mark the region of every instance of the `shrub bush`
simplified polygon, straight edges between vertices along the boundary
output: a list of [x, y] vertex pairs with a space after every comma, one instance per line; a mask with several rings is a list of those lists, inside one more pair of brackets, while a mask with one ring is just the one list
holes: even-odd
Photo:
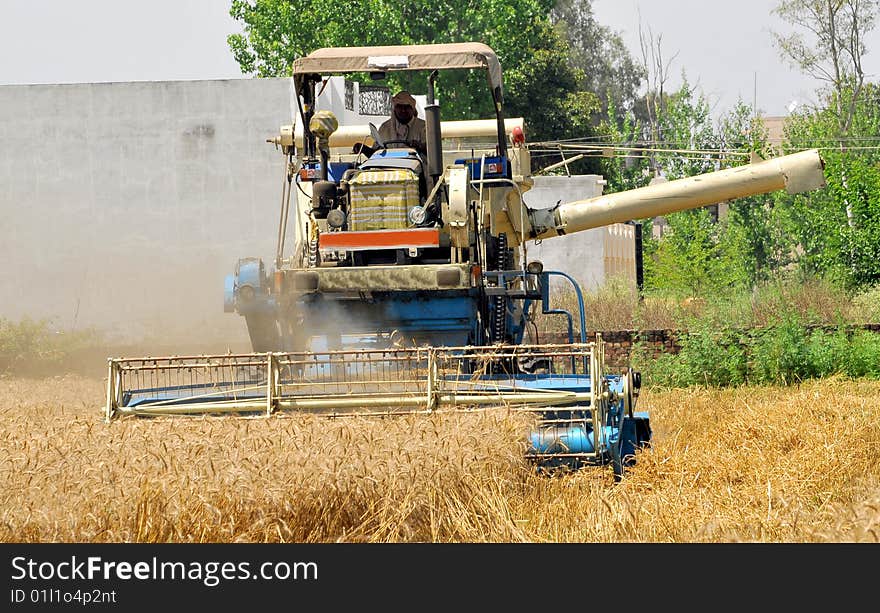
[[0, 373], [44, 374], [66, 370], [65, 361], [78, 351], [98, 346], [102, 338], [101, 334], [92, 329], [76, 331], [60, 331], [52, 329], [50, 320], [35, 320], [25, 317], [16, 323], [0, 317]]
[[745, 383], [748, 374], [745, 344], [741, 333], [729, 328], [714, 328], [707, 325], [691, 331], [681, 340], [681, 351], [676, 355], [664, 354], [652, 360], [648, 359], [643, 350], [637, 361], [639, 369], [643, 371], [647, 383], [664, 387], [687, 387], [693, 385], [702, 385], [714, 387], [733, 386]]
[[704, 321], [681, 340], [681, 351], [677, 354], [664, 354], [652, 359], [644, 346], [633, 351], [633, 367], [642, 371], [646, 384], [665, 388], [698, 386], [717, 387], [739, 386], [746, 383], [791, 385], [810, 379], [840, 375], [850, 378], [880, 378], [880, 334], [862, 330], [850, 331], [843, 323], [831, 332], [821, 329], [811, 330], [798, 313], [786, 313], [770, 326], [748, 332], [715, 326]]
[[880, 379], [880, 334], [862, 330], [858, 330], [853, 333], [848, 345], [842, 353], [841, 358], [844, 374], [852, 378], [864, 377], [865, 378]]
[[758, 332], [751, 341], [750, 378], [754, 383], [775, 384], [792, 384], [812, 377], [817, 373], [811, 357], [809, 334], [797, 315], [790, 313], [783, 316], [779, 322]]

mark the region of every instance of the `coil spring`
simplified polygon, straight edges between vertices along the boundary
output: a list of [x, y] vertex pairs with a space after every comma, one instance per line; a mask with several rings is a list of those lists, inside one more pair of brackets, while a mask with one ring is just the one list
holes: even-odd
[[313, 268], [317, 267], [320, 261], [318, 243], [318, 239], [313, 239], [309, 241], [308, 254], [308, 267]]

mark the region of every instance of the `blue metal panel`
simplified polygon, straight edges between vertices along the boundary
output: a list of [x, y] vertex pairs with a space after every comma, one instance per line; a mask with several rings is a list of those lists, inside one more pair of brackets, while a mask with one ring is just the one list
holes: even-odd
[[298, 311], [303, 317], [303, 327], [317, 334], [335, 333], [348, 334], [389, 333], [395, 329], [405, 336], [427, 340], [433, 344], [449, 346], [467, 344], [471, 341], [477, 315], [476, 296], [469, 291], [442, 292], [389, 292], [366, 300], [336, 299], [326, 296], [308, 296], [300, 303]]
[[455, 160], [455, 164], [464, 164], [468, 166], [471, 178], [476, 180], [481, 178], [481, 172], [485, 172], [482, 176], [483, 179], [487, 179], [510, 178], [510, 164], [508, 159], [503, 156], [489, 156], [485, 158], [485, 171], [481, 168], [481, 158], [461, 158]]
[[[593, 428], [581, 425], [573, 425], [569, 426], [548, 426], [536, 429], [530, 434], [530, 441], [534, 450], [538, 453], [573, 454], [586, 453], [595, 453], [595, 448], [593, 442]], [[618, 442], [620, 435], [620, 429], [610, 426], [606, 426], [600, 430], [601, 436], [600, 440], [606, 446], [611, 446]]]
[[390, 158], [412, 158], [415, 154], [411, 151], [405, 148], [393, 148], [391, 149], [382, 149], [374, 153], [370, 158], [372, 160], [378, 160]]
[[[332, 181], [338, 184], [341, 180], [344, 173], [349, 169], [354, 168], [354, 164], [350, 162], [330, 162], [328, 166], [328, 180]], [[314, 178], [308, 179], [316, 181], [320, 179], [320, 165], [317, 161], [303, 164], [303, 168], [309, 171]]]
[[329, 180], [339, 183], [347, 170], [354, 168], [354, 164], [349, 162], [330, 162], [328, 166], [328, 176]]
[[239, 260], [237, 282], [236, 284], [238, 288], [248, 285], [256, 289], [261, 288], [262, 282], [262, 276], [261, 272], [262, 264], [261, 260], [255, 259], [244, 259]]
[[621, 455], [625, 458], [634, 454], [637, 449], [651, 441], [652, 435], [648, 413], [644, 412], [635, 412], [632, 418], [626, 417], [623, 422], [621, 435], [622, 441]]
[[[275, 312], [275, 300], [269, 296], [264, 285], [264, 276], [262, 260], [254, 258], [239, 260], [238, 268], [238, 274], [234, 281], [234, 298], [235, 310], [240, 314], [245, 316], [256, 313], [270, 315]], [[250, 288], [253, 290], [251, 299], [245, 299], [242, 294], [243, 288]]]
[[385, 317], [388, 321], [395, 321], [406, 322], [410, 326], [417, 328], [425, 326], [429, 329], [437, 330], [456, 329], [465, 329], [469, 330], [476, 311], [474, 302], [470, 297], [464, 296], [419, 298], [405, 295], [395, 296], [383, 302]]

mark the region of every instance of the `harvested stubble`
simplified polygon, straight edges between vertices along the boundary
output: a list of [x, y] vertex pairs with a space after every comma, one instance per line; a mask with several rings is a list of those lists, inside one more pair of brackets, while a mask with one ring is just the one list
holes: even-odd
[[205, 542], [319, 541], [588, 542], [880, 541], [880, 384], [828, 380], [790, 388], [747, 388], [723, 391], [695, 390], [643, 393], [642, 406], [650, 411], [656, 440], [621, 484], [615, 484], [608, 467], [548, 478], [534, 473], [522, 459], [527, 421], [505, 411], [415, 418], [329, 419], [304, 416], [262, 418], [124, 419], [109, 425], [101, 422], [102, 381], [67, 377], [42, 380], [0, 379], [0, 540], [21, 542], [170, 541]]

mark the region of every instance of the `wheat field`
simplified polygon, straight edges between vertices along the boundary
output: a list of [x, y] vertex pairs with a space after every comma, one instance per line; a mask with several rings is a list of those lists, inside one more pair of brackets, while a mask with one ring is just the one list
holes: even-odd
[[875, 542], [880, 541], [880, 383], [825, 380], [784, 388], [644, 390], [638, 409], [650, 411], [655, 440], [622, 482], [615, 484], [610, 467], [587, 468], [574, 473], [549, 476], [536, 473], [523, 458], [528, 423], [523, 416], [502, 410], [423, 417], [335, 419], [285, 415], [268, 418], [125, 418], [106, 425], [102, 419], [104, 382], [98, 378], [70, 376], [45, 379], [0, 378], [0, 542]]

